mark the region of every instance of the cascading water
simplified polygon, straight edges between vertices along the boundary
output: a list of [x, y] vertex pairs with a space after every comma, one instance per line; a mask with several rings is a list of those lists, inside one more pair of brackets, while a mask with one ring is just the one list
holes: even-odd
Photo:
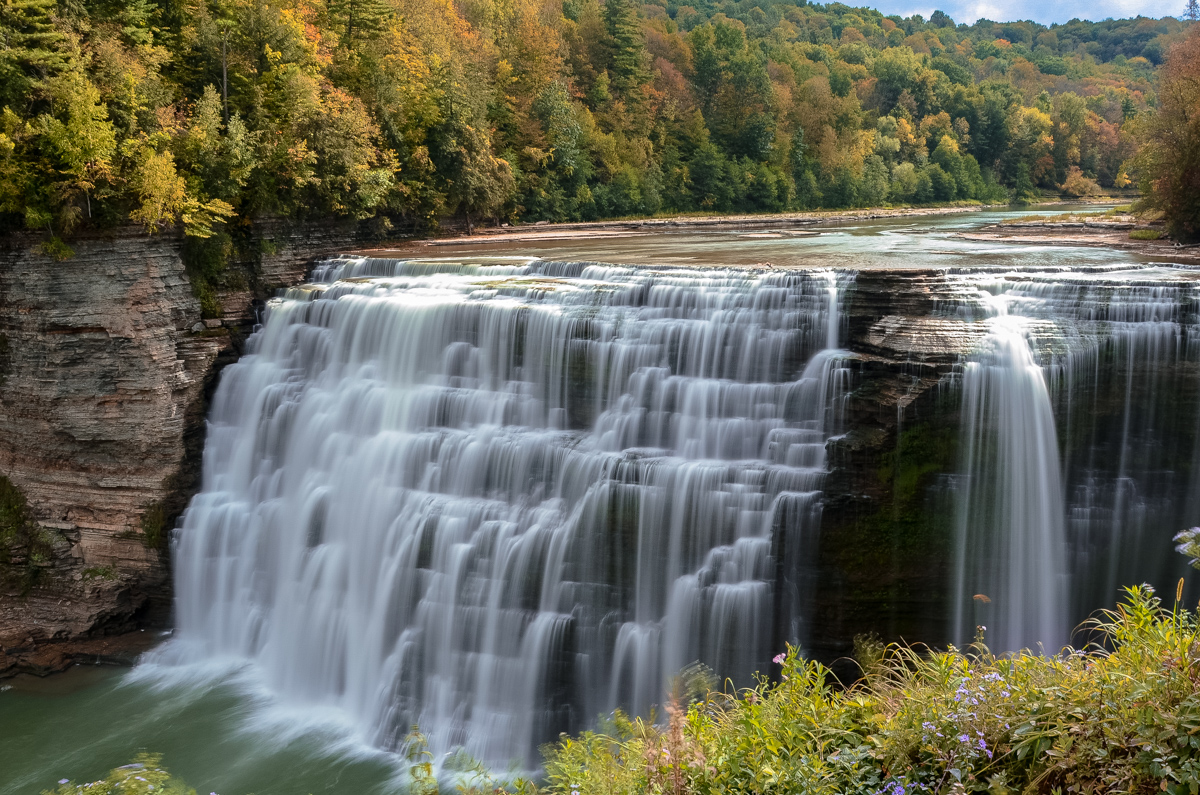
[[1005, 650], [1042, 647], [1053, 652], [1068, 640], [1065, 623], [1067, 596], [1063, 503], [1055, 422], [1043, 372], [1033, 358], [1022, 319], [1008, 315], [1003, 299], [988, 298], [994, 313], [980, 351], [965, 365], [963, 375], [963, 475], [958, 490], [955, 608], [956, 641], [961, 645], [973, 636], [978, 612], [973, 610], [976, 600], [993, 606], [987, 612], [988, 638], [995, 648]]
[[988, 644], [1001, 651], [1041, 645], [1049, 652], [1070, 641], [1071, 628], [1096, 609], [1113, 604], [1121, 586], [1144, 581], [1170, 583], [1183, 572], [1185, 562], [1171, 551], [1170, 535], [1200, 520], [1200, 340], [1198, 292], [1193, 279], [1131, 274], [1055, 272], [976, 277], [984, 289], [974, 307], [992, 314], [981, 348], [963, 368], [963, 462], [957, 484], [957, 548], [954, 617], [956, 643], [968, 642], [977, 624], [987, 625]]
[[531, 763], [535, 746], [616, 707], [643, 713], [662, 698], [670, 676], [696, 659], [741, 685], [801, 632], [805, 551], [818, 529], [826, 440], [834, 430], [847, 375], [837, 348], [845, 277], [833, 273], [646, 269], [535, 261], [419, 262], [338, 258], [316, 268], [314, 282], [274, 301], [242, 360], [225, 371], [213, 402], [202, 489], [189, 508], [176, 538], [177, 654], [186, 659], [228, 656], [252, 660], [281, 700], [342, 709], [374, 744], [393, 749], [418, 724], [438, 752], [460, 746], [489, 763]]

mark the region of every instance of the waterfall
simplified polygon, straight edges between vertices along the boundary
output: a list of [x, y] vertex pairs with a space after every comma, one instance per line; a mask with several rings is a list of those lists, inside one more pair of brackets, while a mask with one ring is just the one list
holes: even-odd
[[224, 372], [213, 401], [201, 488], [174, 537], [177, 604], [176, 654], [188, 659], [228, 657], [252, 661], [281, 701], [340, 709], [377, 747], [397, 748], [415, 723], [439, 754], [459, 746], [488, 763], [533, 765], [536, 746], [618, 707], [642, 714], [661, 701], [672, 675], [695, 660], [742, 686], [803, 630], [804, 562], [818, 530], [827, 438], [836, 431], [848, 373], [838, 346], [847, 276], [828, 272], [648, 269], [510, 259], [430, 262], [341, 257], [318, 265], [311, 283], [269, 303], [264, 326], [248, 342], [247, 355]]
[[1065, 623], [1067, 595], [1063, 498], [1055, 423], [1043, 371], [1035, 362], [1019, 318], [1001, 314], [991, 320], [981, 351], [965, 366], [963, 374], [963, 475], [958, 496], [955, 601], [956, 642], [960, 645], [970, 641], [977, 626], [987, 626], [986, 639], [996, 650], [1043, 649], [1054, 653], [1068, 640]]
[[1171, 586], [1184, 569], [1184, 561], [1173, 553], [1169, 539], [1180, 528], [1200, 523], [1200, 502], [1195, 498], [1200, 470], [1200, 295], [1190, 278], [1152, 279], [1142, 275], [1068, 272], [971, 276], [981, 299], [956, 305], [954, 312], [976, 318], [982, 308], [988, 330], [978, 351], [963, 365], [962, 463], [956, 481], [956, 550], [953, 620], [955, 642], [969, 642], [976, 625], [986, 625], [988, 645], [1002, 651], [1042, 644], [1048, 652], [1069, 641], [1072, 627], [1096, 609], [1114, 604], [1120, 586], [1147, 581]]

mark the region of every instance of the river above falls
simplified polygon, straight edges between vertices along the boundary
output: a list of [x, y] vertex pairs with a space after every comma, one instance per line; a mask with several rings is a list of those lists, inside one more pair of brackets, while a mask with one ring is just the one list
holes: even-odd
[[452, 239], [397, 247], [395, 256], [448, 257], [479, 255], [518, 255], [560, 260], [582, 260], [656, 266], [670, 265], [688, 267], [745, 266], [768, 262], [777, 267], [867, 269], [984, 267], [989, 268], [1056, 268], [1103, 267], [1123, 263], [1146, 264], [1160, 259], [1122, 251], [1073, 245], [1011, 244], [964, 239], [960, 234], [1015, 218], [1049, 218], [1071, 212], [1100, 213], [1116, 205], [1065, 205], [1019, 209], [989, 209], [980, 211], [825, 222], [796, 227], [712, 230], [708, 227], [611, 231], [542, 231], [537, 227], [522, 227], [512, 233], [517, 239], [496, 238]]
[[[971, 241], [958, 234], [1012, 214], [989, 212], [866, 221], [787, 232], [689, 231], [421, 248], [424, 265], [382, 276], [392, 263], [326, 264], [353, 281], [298, 290], [270, 310], [300, 332], [293, 340], [264, 335], [259, 365], [245, 361], [213, 419], [226, 444], [206, 460], [206, 488], [188, 517], [198, 546], [181, 552], [190, 633], [135, 671], [79, 668], [57, 677], [0, 681], [0, 793], [35, 794], [62, 779], [93, 780], [143, 750], [163, 753], [165, 765], [203, 793], [401, 792], [404, 763], [389, 751], [411, 719], [427, 720], [441, 751], [460, 744], [508, 760], [516, 730], [524, 746], [582, 726], [613, 705], [642, 709], [658, 693], [664, 670], [697, 658], [744, 679], [789, 640], [837, 653], [837, 640], [877, 610], [879, 632], [912, 640], [960, 638], [985, 618], [1013, 646], [1063, 642], [1078, 616], [1116, 601], [1115, 586], [1136, 578], [1163, 582], [1180, 568], [1168, 539], [1182, 521], [1200, 521], [1188, 492], [1200, 470], [1195, 271], [1104, 248]], [[424, 517], [412, 561], [382, 543], [363, 563], [396, 555], [396, 572], [412, 571], [439, 611], [347, 624], [345, 599], [375, 597], [337, 585], [339, 516], [387, 530], [403, 512]], [[713, 515], [674, 520], [674, 535], [629, 542], [659, 550], [669, 581], [602, 544], [579, 557], [606, 561], [593, 575], [572, 574], [570, 556], [554, 575], [479, 574], [496, 546], [546, 530], [546, 544], [513, 551], [513, 566], [548, 567], [558, 531], [601, 509], [609, 522], [588, 532], [631, 527], [622, 510], [667, 517], [683, 503]], [[898, 462], [907, 449], [922, 465], [912, 524], [846, 524], [854, 510], [830, 495], [870, 492], [841, 478], [862, 417], [870, 419], [862, 438], [894, 435], [890, 500], [909, 476]], [[924, 281], [912, 290], [958, 348], [904, 356], [904, 305], [846, 306], [856, 270], [966, 268], [986, 274], [942, 289]], [[316, 569], [296, 563], [300, 588], [264, 598], [260, 573], [245, 566], [272, 538], [235, 551], [230, 527], [256, 533], [289, 493], [299, 536], [278, 546], [281, 560], [317, 559]], [[385, 307], [416, 295], [403, 312], [456, 305], [445, 317], [359, 323], [347, 346], [328, 345], [318, 332], [338, 328], [345, 306]], [[538, 375], [496, 370], [497, 355], [530, 358], [529, 312], [542, 310], [552, 289], [569, 324], [546, 323], [539, 357], [567, 357]], [[355, 483], [379, 471], [411, 478], [404, 488], [455, 498], [369, 511]], [[441, 390], [381, 404], [396, 415], [384, 436], [330, 420], [340, 404], [354, 422], [376, 422], [375, 390], [401, 381]], [[416, 473], [385, 455], [404, 426], [439, 428], [439, 450], [402, 448], [439, 464]], [[444, 622], [477, 639], [411, 640], [427, 663], [403, 675], [404, 655], [365, 648], [381, 634], [396, 645], [406, 631], [428, 637]], [[286, 435], [327, 441], [305, 454], [348, 478], [321, 482], [282, 453]], [[534, 272], [515, 258], [610, 262], [663, 269], [656, 282], [634, 272], [559, 266]], [[807, 562], [825, 554], [884, 584], [856, 601], [854, 579], [831, 577]], [[535, 578], [560, 590], [518, 597], [511, 609], [488, 597], [488, 582], [528, 583]], [[429, 363], [380, 346], [380, 329], [402, 330], [429, 346]], [[295, 401], [295, 413], [263, 419], [231, 404], [256, 390], [273, 406]], [[605, 326], [569, 291], [606, 296], [629, 292]], [[862, 396], [900, 388], [926, 397], [879, 403], [886, 422], [868, 416]], [[921, 429], [943, 421], [938, 395], [961, 395], [952, 411], [958, 441]], [[695, 272], [765, 264], [812, 271], [806, 276]], [[522, 676], [528, 659], [553, 666], [554, 692]], [[809, 547], [819, 528], [857, 539], [825, 553]], [[323, 660], [315, 643], [358, 645], [344, 660]], [[699, 353], [648, 366], [656, 345]], [[513, 693], [548, 704], [516, 719]], [[893, 534], [858, 559], [847, 550], [881, 532]], [[514, 310], [505, 318], [462, 318], [482, 305]], [[985, 616], [969, 596], [986, 588], [998, 604]], [[486, 488], [498, 509], [480, 516], [472, 503]], [[605, 375], [581, 352], [604, 349]], [[802, 544], [779, 551], [783, 524]], [[586, 692], [574, 665], [603, 683]], [[912, 570], [931, 549], [930, 579]], [[461, 274], [430, 260], [473, 262]], [[606, 478], [612, 485], [600, 501], [588, 488]], [[497, 692], [509, 667], [519, 685]], [[564, 714], [563, 705], [586, 703], [587, 714]], [[441, 332], [450, 323], [472, 323], [470, 332]], [[592, 605], [594, 616], [572, 615], [571, 605]], [[651, 324], [635, 333], [633, 307]], [[490, 444], [504, 466], [480, 458]], [[1041, 273], [1032, 284], [1003, 274]], [[461, 450], [441, 441], [461, 431]], [[711, 355], [713, 340], [738, 340]], [[886, 384], [871, 373], [893, 366]], [[690, 626], [704, 641], [679, 636]]]

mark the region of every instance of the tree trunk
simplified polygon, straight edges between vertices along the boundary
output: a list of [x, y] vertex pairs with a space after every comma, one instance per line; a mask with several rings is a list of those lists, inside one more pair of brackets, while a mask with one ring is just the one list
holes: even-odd
[[226, 127], [228, 127], [229, 120], [228, 101], [227, 59], [227, 52], [228, 28], [226, 28], [222, 36], [222, 84], [223, 114]]

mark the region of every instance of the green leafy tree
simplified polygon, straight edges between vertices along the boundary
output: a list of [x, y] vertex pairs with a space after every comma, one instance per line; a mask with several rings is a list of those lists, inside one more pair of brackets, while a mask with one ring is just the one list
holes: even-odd
[[61, 205], [70, 206], [78, 195], [83, 196], [87, 218], [92, 218], [91, 197], [98, 187], [112, 178], [113, 159], [116, 152], [116, 130], [109, 120], [98, 89], [79, 68], [48, 79], [47, 91], [60, 115], [42, 114], [37, 122], [46, 146], [58, 162], [58, 172], [64, 176], [57, 190]]
[[328, 5], [328, 13], [335, 29], [339, 35], [339, 45], [353, 50], [362, 42], [379, 37], [394, 17], [395, 13], [393, 8], [382, 0], [331, 0]]

